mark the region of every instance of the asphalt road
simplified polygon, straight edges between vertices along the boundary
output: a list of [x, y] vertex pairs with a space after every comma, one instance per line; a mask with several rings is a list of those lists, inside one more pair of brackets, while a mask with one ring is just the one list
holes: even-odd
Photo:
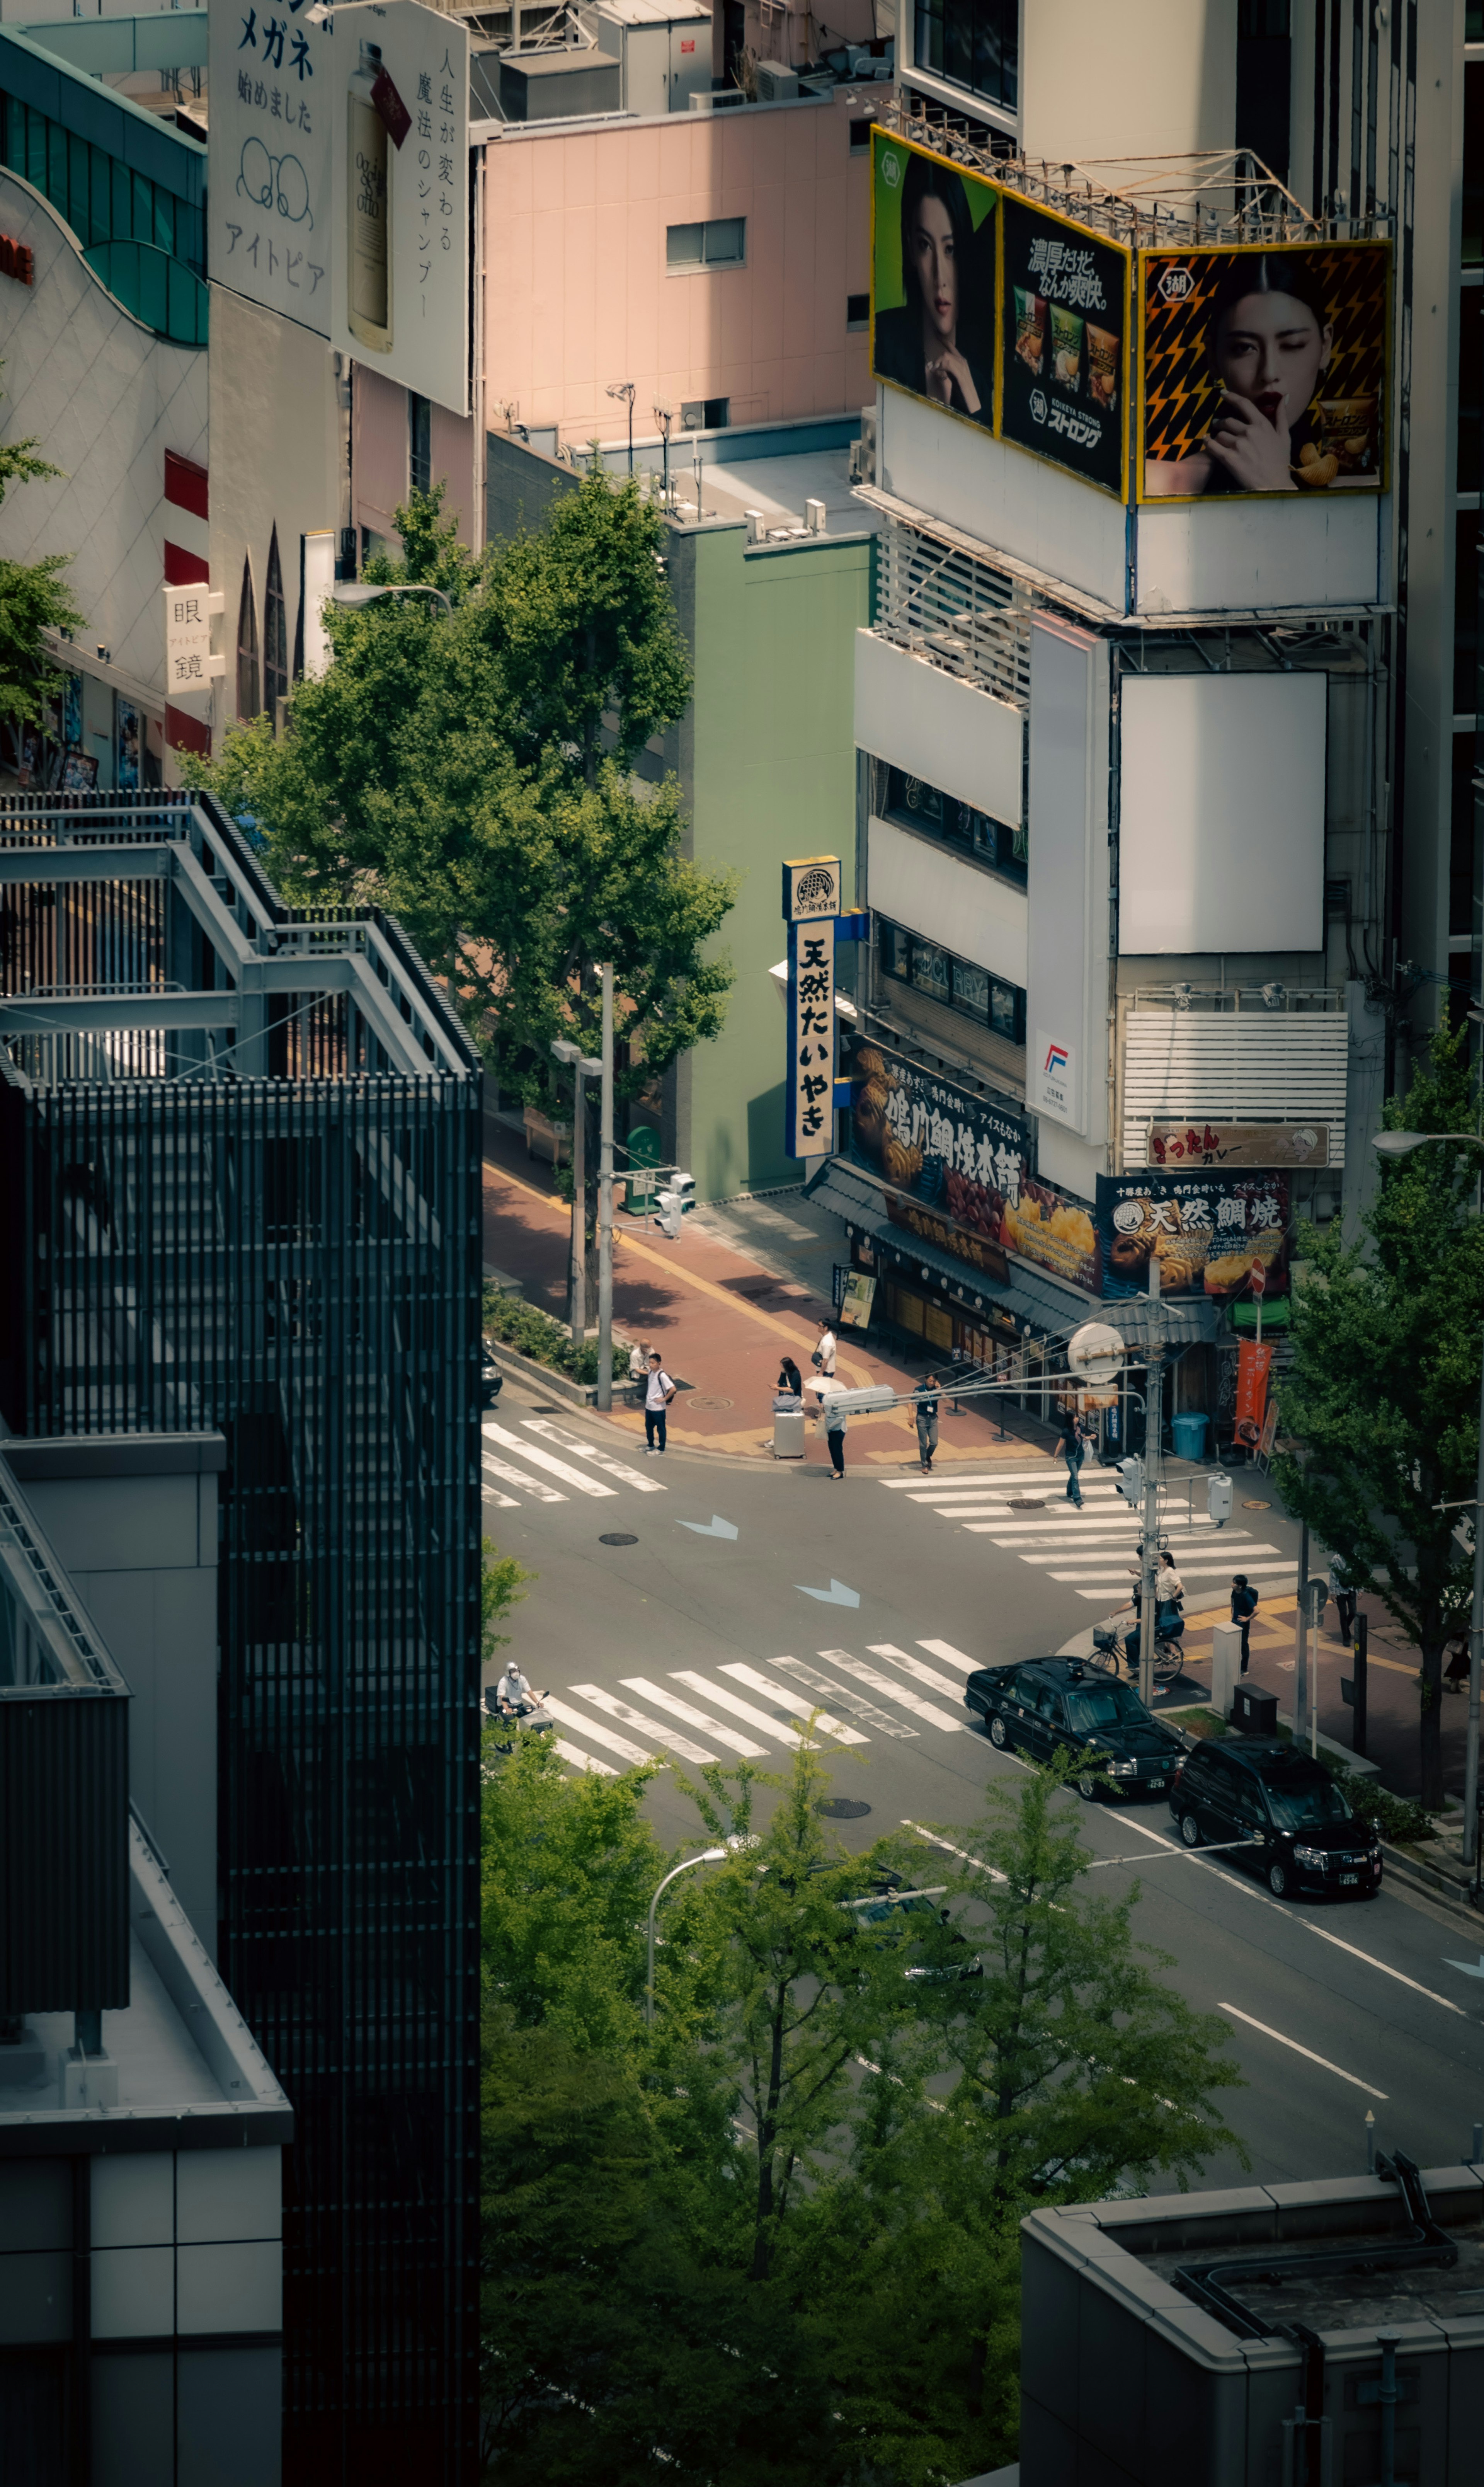
[[[1103, 1477], [1089, 1480], [1085, 1514], [1050, 1499], [1039, 1513], [1010, 1513], [1009, 1495], [1061, 1495], [1062, 1471], [1049, 1462], [922, 1481], [913, 1469], [854, 1470], [837, 1486], [819, 1466], [779, 1467], [675, 1451], [651, 1459], [607, 1429], [507, 1387], [484, 1427], [485, 1531], [540, 1576], [513, 1622], [513, 1648], [534, 1685], [552, 1693], [562, 1746], [574, 1765], [618, 1769], [664, 1742], [683, 1766], [748, 1751], [763, 1768], [785, 1768], [797, 1719], [818, 1705], [853, 1739], [832, 1763], [834, 1791], [871, 1808], [840, 1832], [854, 1846], [905, 1824], [931, 1826], [956, 1846], [981, 1816], [986, 1784], [1022, 1767], [995, 1752], [958, 1698], [966, 1667], [1054, 1652], [1118, 1602], [1133, 1524]], [[1172, 1957], [1169, 1979], [1198, 2008], [1224, 2012], [1246, 2084], [1223, 2109], [1251, 2154], [1251, 2181], [1317, 2178], [1363, 2171], [1367, 2109], [1381, 2147], [1400, 2146], [1425, 2166], [1463, 2159], [1484, 2104], [1483, 1962], [1466, 1925], [1391, 1886], [1367, 1904], [1277, 1901], [1240, 1869], [1180, 1849], [1163, 1802], [1088, 1807], [1070, 1795], [1102, 1882], [1139, 1882], [1138, 1935]], [[1240, 1507], [1217, 1547], [1204, 1521], [1174, 1540], [1191, 1608], [1217, 1603], [1230, 1571], [1291, 1563], [1296, 1533], [1269, 1513], [1243, 1534]], [[651, 1798], [656, 1826], [668, 1843], [694, 1836], [695, 1814], [665, 1780]], [[1243, 2181], [1234, 2158], [1208, 2165], [1205, 2185]]]

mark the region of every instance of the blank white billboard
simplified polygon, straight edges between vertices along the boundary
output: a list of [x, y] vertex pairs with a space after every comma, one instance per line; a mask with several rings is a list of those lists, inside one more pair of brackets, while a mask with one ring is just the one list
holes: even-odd
[[1119, 949], [1125, 955], [1320, 950], [1323, 946], [1327, 683], [1324, 674], [1200, 675], [1125, 676], [1122, 684], [1119, 846]]

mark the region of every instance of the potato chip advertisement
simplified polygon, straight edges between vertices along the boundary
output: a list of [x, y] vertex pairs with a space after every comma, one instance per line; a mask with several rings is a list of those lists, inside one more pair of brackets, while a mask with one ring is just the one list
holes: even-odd
[[873, 128], [873, 203], [872, 368], [875, 376], [989, 430], [994, 420], [996, 187], [971, 173]]
[[1287, 1175], [1181, 1174], [1145, 1170], [1097, 1178], [1098, 1290], [1106, 1300], [1148, 1292], [1151, 1260], [1159, 1263], [1161, 1295], [1236, 1299], [1247, 1292], [1254, 1261], [1262, 1268], [1268, 1296], [1287, 1292], [1286, 1242], [1289, 1219], [1289, 1188]]
[[1095, 1237], [1091, 1215], [1024, 1173], [1025, 1127], [1012, 1110], [998, 1108], [867, 1039], [853, 1037], [845, 1045], [842, 1074], [856, 1087], [849, 1123], [851, 1159], [888, 1186], [886, 1208], [891, 1221], [988, 1274], [997, 1275], [1000, 1253], [1014, 1252], [1085, 1292], [1094, 1293]]
[[1143, 253], [1140, 259], [1142, 417], [1139, 496], [1142, 500], [1381, 491], [1386, 463], [1389, 243], [1358, 241]]
[[1003, 282], [1000, 313], [1002, 387], [999, 432], [1003, 438], [1121, 496], [1126, 487], [1131, 260], [1125, 250], [1049, 211], [1006, 193], [1000, 206]]

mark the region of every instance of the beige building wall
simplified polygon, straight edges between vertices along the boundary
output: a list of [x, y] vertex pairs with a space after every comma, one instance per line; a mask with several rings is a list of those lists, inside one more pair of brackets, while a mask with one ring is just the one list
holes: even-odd
[[1231, 148], [1235, 140], [1237, 0], [1028, 0], [1022, 13], [1021, 141], [1028, 156], [1078, 163]]
[[[358, 364], [353, 369], [351, 472], [354, 525], [394, 544], [393, 514], [406, 500], [410, 487], [410, 427], [407, 390], [380, 374]], [[431, 480], [447, 484], [444, 514], [457, 519], [462, 542], [472, 545], [474, 539], [474, 418], [461, 417], [433, 403], [430, 411]]]
[[[761, 105], [602, 127], [509, 129], [486, 150], [485, 403], [488, 422], [498, 426], [506, 405], [525, 427], [556, 428], [563, 440], [622, 437], [626, 416], [604, 391], [615, 380], [635, 382], [635, 433], [654, 433], [653, 405], [701, 399], [729, 398], [731, 425], [784, 420], [857, 408], [871, 393], [867, 331], [848, 329], [847, 296], [869, 289], [869, 150], [850, 148], [850, 123], [869, 117], [869, 92], [842, 88], [822, 101]], [[745, 265], [682, 272], [666, 267], [668, 227], [738, 215], [746, 219]]]

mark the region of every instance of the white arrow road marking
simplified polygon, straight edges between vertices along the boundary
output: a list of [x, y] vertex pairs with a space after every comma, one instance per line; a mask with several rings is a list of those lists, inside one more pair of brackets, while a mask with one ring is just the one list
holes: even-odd
[[656, 1706], [668, 1711], [743, 1758], [765, 1757], [768, 1747], [756, 1744], [726, 1727], [666, 1690], [644, 1678], [624, 1679], [626, 1689], [636, 1692]]
[[[695, 1671], [675, 1670], [673, 1678], [766, 1735], [793, 1749], [818, 1749], [817, 1746], [785, 1723], [763, 1713], [726, 1689], [712, 1685], [706, 1677]], [[779, 1696], [791, 1701], [792, 1696]]]
[[678, 1523], [691, 1532], [728, 1541], [736, 1541], [739, 1535], [738, 1527], [718, 1515], [714, 1515], [709, 1524], [684, 1521]]
[[568, 1687], [572, 1694], [615, 1718], [622, 1723], [654, 1738], [658, 1745], [698, 1765], [714, 1763], [719, 1756], [697, 1746], [626, 1703], [603, 1689], [590, 1684], [574, 1684]]
[[[781, 1705], [789, 1719], [797, 1714], [797, 1695], [793, 1689], [778, 1684], [749, 1665], [734, 1662], [724, 1663], [721, 1671]], [[821, 1711], [818, 1719], [819, 1728], [837, 1742], [852, 1745], [865, 1744], [871, 1740], [845, 1725], [826, 1712]]]
[[576, 1455], [603, 1472], [643, 1493], [661, 1493], [668, 1490], [658, 1479], [635, 1470], [618, 1459], [607, 1448], [588, 1443], [546, 1419], [526, 1418], [521, 1420], [522, 1428], [539, 1435], [557, 1448]]
[[509, 1483], [518, 1486], [522, 1492], [539, 1501], [546, 1503], [563, 1503], [568, 1497], [556, 1489], [486, 1452], [482, 1456], [482, 1467], [485, 1473], [497, 1475]]
[[481, 1428], [486, 1439], [495, 1441], [516, 1452], [579, 1492], [591, 1497], [613, 1498], [615, 1489], [559, 1460], [522, 1438], [498, 1426], [487, 1423]]
[[826, 1650], [818, 1653], [823, 1659], [897, 1702], [911, 1715], [943, 1731], [955, 1733], [964, 1731], [965, 1721], [903, 1690], [890, 1678], [844, 1650]]
[[832, 1577], [828, 1590], [810, 1587], [803, 1584], [795, 1584], [802, 1593], [821, 1603], [829, 1603], [857, 1608], [860, 1602], [858, 1594]]
[[1387, 2094], [1336, 2066], [1316, 2054], [1226, 2002], [1218, 2002], [1216, 2009], [1247, 2026], [1377, 2100], [1386, 2102]]

